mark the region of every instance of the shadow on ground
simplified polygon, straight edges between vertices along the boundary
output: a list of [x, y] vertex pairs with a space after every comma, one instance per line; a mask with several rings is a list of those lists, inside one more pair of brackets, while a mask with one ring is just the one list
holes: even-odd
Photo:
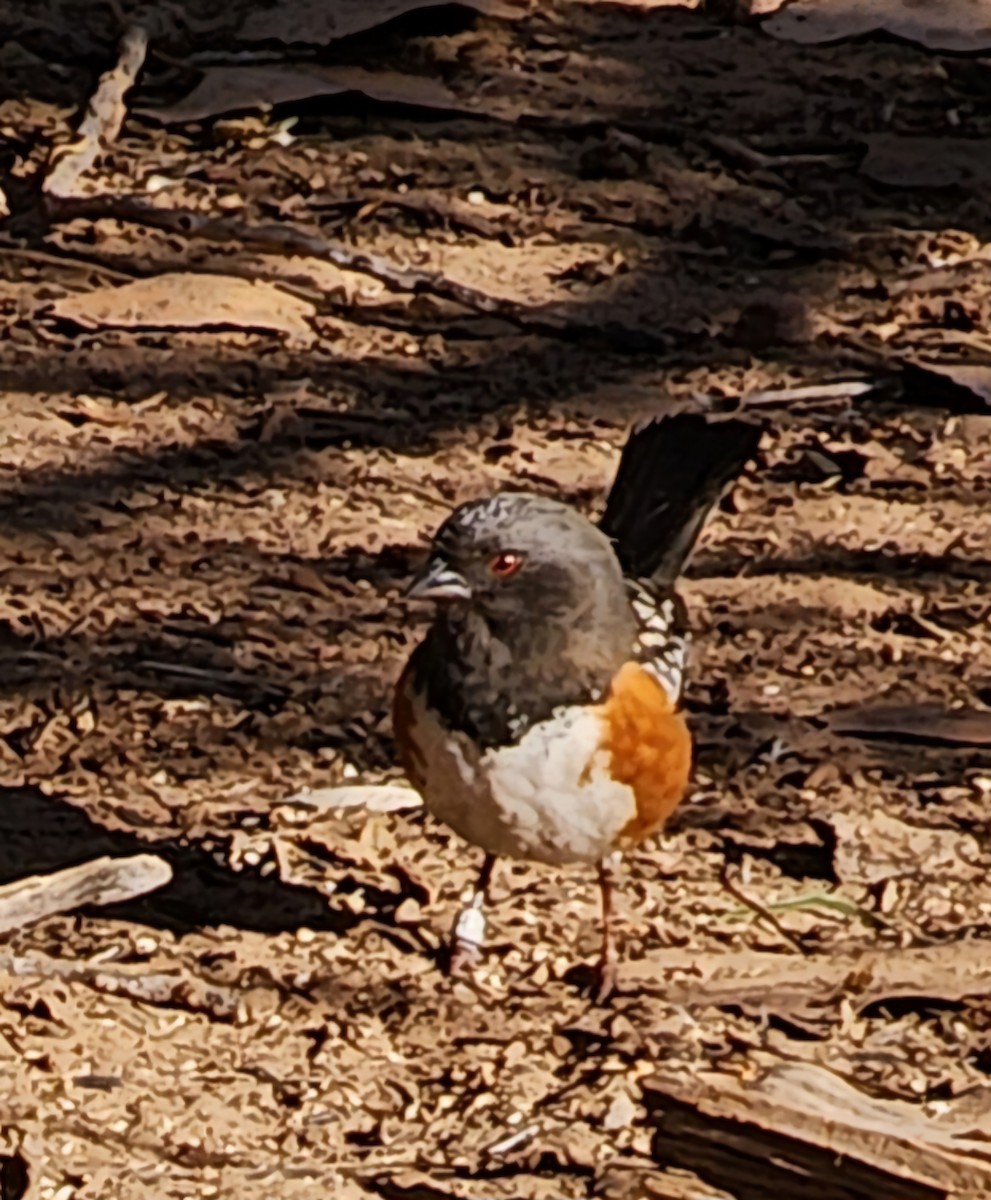
[[[181, 935], [204, 927], [223, 926], [272, 934], [302, 927], [342, 934], [362, 923], [365, 918], [330, 908], [319, 893], [283, 882], [276, 874], [264, 877], [250, 867], [236, 872], [202, 848], [165, 841], [148, 842], [129, 834], [112, 832], [92, 822], [79, 808], [38, 792], [4, 789], [0, 797], [0, 885], [30, 875], [50, 872], [107, 855], [119, 857], [151, 851], [169, 861], [175, 878], [166, 887], [132, 902], [100, 908], [106, 918], [132, 921]], [[393, 898], [384, 911], [375, 911], [375, 897], [365, 890], [371, 916], [386, 923], [399, 900]]]

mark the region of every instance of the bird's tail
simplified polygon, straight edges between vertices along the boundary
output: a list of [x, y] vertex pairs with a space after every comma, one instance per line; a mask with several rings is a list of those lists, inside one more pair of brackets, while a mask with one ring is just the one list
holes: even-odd
[[757, 423], [735, 418], [722, 419], [691, 413], [680, 413], [651, 420], [633, 429], [625, 446], [600, 525], [614, 543], [625, 572], [641, 578], [651, 578], [659, 587], [671, 586], [686, 564], [709, 511], [755, 453], [763, 428]]

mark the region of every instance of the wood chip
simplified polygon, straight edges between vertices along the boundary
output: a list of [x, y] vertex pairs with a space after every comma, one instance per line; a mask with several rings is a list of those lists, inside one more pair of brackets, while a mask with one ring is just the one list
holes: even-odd
[[417, 793], [407, 786], [397, 785], [358, 785], [322, 788], [301, 792], [289, 797], [283, 803], [324, 811], [330, 811], [360, 807], [374, 812], [385, 813], [420, 807], [423, 803]]
[[741, 952], [706, 954], [666, 951], [636, 963], [624, 963], [619, 982], [623, 991], [662, 994], [667, 1003], [693, 1006], [740, 1005], [752, 1010], [781, 1013], [819, 1012], [842, 999], [856, 1011], [896, 998], [931, 997], [954, 1002], [991, 992], [991, 959], [982, 943], [964, 940], [936, 946], [898, 950], [868, 951], [855, 955], [835, 955], [826, 960], [779, 953]]
[[692, 1079], [667, 1075], [649, 1081], [645, 1088], [646, 1104], [657, 1133], [654, 1142], [655, 1155], [666, 1164], [693, 1171], [714, 1186], [727, 1188], [737, 1200], [763, 1200], [771, 1194], [795, 1195], [795, 1180], [802, 1179], [801, 1196], [810, 1200], [937, 1200], [956, 1190], [985, 1195], [991, 1187], [991, 1166], [986, 1160], [986, 1137], [970, 1136], [924, 1116], [919, 1105], [873, 1098], [826, 1068], [812, 1064], [775, 1063], [762, 1079], [744, 1084], [731, 1075], [707, 1071]]
[[197, 979], [188, 972], [151, 972], [140, 969], [110, 969], [90, 963], [52, 958], [42, 954], [34, 953], [30, 955], [0, 955], [0, 974], [27, 981], [56, 978], [79, 984], [95, 992], [124, 998], [158, 1007], [176, 1008], [196, 1012], [203, 1012], [217, 1020], [232, 1021], [240, 1010], [241, 994], [239, 990]]
[[87, 905], [107, 905], [126, 901], [160, 888], [172, 879], [172, 869], [164, 859], [153, 855], [139, 855], [125, 858], [104, 857], [48, 875], [32, 876], [0, 888], [0, 934], [22, 928], [46, 917]]
[[927, 743], [964, 746], [991, 746], [991, 711], [975, 709], [947, 709], [941, 706], [922, 704], [918, 705], [867, 705], [836, 710], [827, 717], [829, 727], [834, 733], [855, 735], [867, 738], [882, 738]]

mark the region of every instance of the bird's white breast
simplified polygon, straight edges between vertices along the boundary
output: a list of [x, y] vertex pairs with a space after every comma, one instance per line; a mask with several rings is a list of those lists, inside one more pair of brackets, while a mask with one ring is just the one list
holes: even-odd
[[567, 708], [530, 728], [515, 745], [480, 750], [467, 735], [444, 730], [419, 696], [411, 696], [412, 727], [407, 731], [423, 770], [419, 784], [427, 809], [466, 840], [493, 854], [534, 860], [550, 864], [596, 860], [612, 852], [622, 830], [635, 817], [636, 807], [632, 789], [610, 778], [608, 754], [602, 749], [603, 720], [594, 708]]

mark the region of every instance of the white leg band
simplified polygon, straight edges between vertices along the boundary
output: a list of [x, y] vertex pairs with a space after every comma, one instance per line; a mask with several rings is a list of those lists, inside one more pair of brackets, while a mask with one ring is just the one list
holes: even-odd
[[476, 898], [472, 905], [462, 910], [458, 916], [454, 929], [455, 939], [476, 946], [484, 945], [486, 925], [485, 917], [480, 907], [481, 898]]

